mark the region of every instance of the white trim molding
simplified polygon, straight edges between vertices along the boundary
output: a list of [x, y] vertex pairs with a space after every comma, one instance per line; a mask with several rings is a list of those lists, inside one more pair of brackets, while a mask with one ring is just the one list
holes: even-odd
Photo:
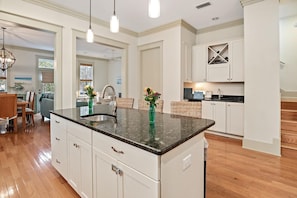
[[280, 139], [278, 139], [274, 138], [272, 142], [273, 143], [262, 142], [255, 140], [244, 138], [243, 137], [242, 147], [248, 149], [253, 150], [270, 154], [278, 156], [281, 156], [281, 145]]
[[240, 0], [242, 7], [256, 3], [257, 3], [261, 1], [264, 1], [262, 0]]

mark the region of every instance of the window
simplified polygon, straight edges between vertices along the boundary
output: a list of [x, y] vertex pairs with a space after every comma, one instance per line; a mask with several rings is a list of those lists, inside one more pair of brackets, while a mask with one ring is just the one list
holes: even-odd
[[85, 95], [86, 93], [84, 89], [85, 86], [88, 85], [93, 86], [93, 65], [91, 64], [80, 64], [80, 82], [79, 86], [80, 94], [78, 95]]
[[54, 60], [53, 58], [39, 57], [37, 63], [38, 61], [38, 72], [40, 77], [41, 85], [41, 89], [42, 93], [47, 92], [54, 92]]

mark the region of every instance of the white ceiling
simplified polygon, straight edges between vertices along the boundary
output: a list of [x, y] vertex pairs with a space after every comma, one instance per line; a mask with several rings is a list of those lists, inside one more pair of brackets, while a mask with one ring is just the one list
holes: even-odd
[[[147, 14], [148, 0], [116, 0], [116, 12], [120, 21], [120, 26], [136, 32], [140, 32], [181, 19], [182, 19], [197, 29], [201, 29], [244, 18], [243, 17], [243, 10], [239, 0], [208, 0], [212, 5], [198, 10], [195, 6], [208, 1], [206, 0], [160, 0], [161, 4], [161, 16], [156, 19], [149, 18]], [[46, 50], [54, 50], [54, 39], [55, 35], [53, 33], [31, 28], [17, 24], [1, 20], [0, 21], [1, 27], [6, 27], [5, 38], [5, 44], [10, 45], [41, 49]], [[77, 45], [77, 53], [81, 55], [86, 55], [104, 58], [110, 58], [118, 56], [121, 52], [115, 49], [97, 44], [89, 44], [82, 40], [78, 40]], [[113, 0], [92, 0], [92, 17], [105, 21], [109, 21], [113, 11]], [[89, 0], [75, 0], [75, 4], [72, 0], [47, 0], [46, 2], [74, 11], [89, 15]], [[280, 0], [280, 18], [297, 14], [297, 0]], [[213, 20], [211, 19], [218, 16], [219, 20]], [[2, 33], [0, 37], [2, 39]]]

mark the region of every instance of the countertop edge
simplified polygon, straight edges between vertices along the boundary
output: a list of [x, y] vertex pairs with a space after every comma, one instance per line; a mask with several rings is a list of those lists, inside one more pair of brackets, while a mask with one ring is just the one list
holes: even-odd
[[204, 131], [215, 124], [215, 122], [214, 122], [208, 126], [202, 128], [196, 132], [192, 133], [191, 135], [187, 137], [182, 140], [178, 141], [177, 142], [162, 150], [158, 150], [154, 149], [151, 147], [136, 143], [133, 141], [121, 137], [95, 128], [84, 124], [78, 121], [51, 111], [50, 113], [51, 113], [55, 115], [78, 124], [82, 126], [86, 127], [92, 130], [108, 136], [114, 138], [118, 140], [146, 151], [157, 155], [162, 155], [173, 149], [192, 138]]

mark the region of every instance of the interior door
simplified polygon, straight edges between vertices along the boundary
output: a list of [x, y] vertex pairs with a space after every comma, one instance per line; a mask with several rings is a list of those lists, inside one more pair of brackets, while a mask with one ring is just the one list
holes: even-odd
[[140, 55], [140, 83], [141, 97], [143, 97], [143, 89], [146, 87], [151, 87], [152, 89], [162, 93], [162, 84], [163, 79], [162, 70], [162, 41], [157, 43], [150, 44], [143, 46], [142, 45], [139, 49]]

